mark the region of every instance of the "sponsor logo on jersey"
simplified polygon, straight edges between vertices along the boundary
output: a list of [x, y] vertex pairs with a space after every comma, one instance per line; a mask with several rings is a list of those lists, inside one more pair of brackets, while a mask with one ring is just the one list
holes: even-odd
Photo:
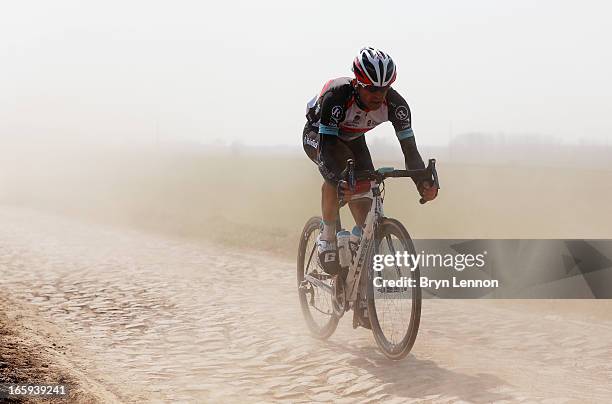
[[334, 106], [331, 111], [331, 117], [337, 121], [338, 120], [339, 120], [342, 114], [343, 108], [340, 106]]
[[398, 120], [403, 121], [408, 120], [408, 111], [406, 107], [404, 106], [399, 106], [395, 111], [395, 116]]
[[360, 109], [357, 103], [353, 103], [343, 112], [345, 115], [344, 119], [340, 124], [340, 131], [345, 130], [349, 133], [344, 133], [342, 137], [346, 139], [350, 137], [353, 138], [359, 136], [375, 127], [383, 122], [387, 121], [390, 113], [386, 104], [385, 104], [375, 111], [369, 111], [367, 112]]
[[317, 147], [318, 149], [318, 141], [314, 139], [309, 137], [305, 137], [304, 142], [306, 144], [316, 149]]

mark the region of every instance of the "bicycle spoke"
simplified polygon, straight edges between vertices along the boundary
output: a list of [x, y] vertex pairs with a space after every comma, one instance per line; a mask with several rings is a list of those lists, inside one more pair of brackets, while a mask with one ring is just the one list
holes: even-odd
[[310, 253], [306, 267], [307, 268], [311, 267], [310, 266], [311, 261], [313, 256], [316, 249], [316, 243], [314, 243]]
[[[392, 242], [390, 234], [387, 234], [385, 237], [386, 241], [390, 251], [393, 256], [396, 256], [396, 252]], [[396, 266], [395, 266], [398, 278], [398, 280], [401, 276], [401, 271], [396, 264]]]
[[337, 325], [339, 319], [334, 313], [332, 298], [332, 292], [331, 277], [327, 274], [321, 271], [318, 263], [318, 259], [315, 259], [316, 241], [316, 237], [320, 228], [321, 218], [311, 218], [307, 223], [303, 231], [303, 237], [300, 243], [300, 251], [298, 263], [298, 279], [300, 300], [300, 304], [307, 324], [313, 336], [322, 339], [328, 338], [334, 331]]
[[[373, 330], [378, 344], [385, 355], [393, 359], [399, 359], [403, 357], [409, 352], [416, 337], [420, 315], [420, 295], [418, 285], [414, 287], [402, 286], [386, 286], [375, 288], [372, 302], [369, 307], [373, 309], [374, 319]], [[377, 242], [377, 253], [382, 254], [389, 254], [395, 257], [405, 252], [414, 253], [414, 248], [408, 236], [404, 236], [403, 232], [407, 234], [399, 222], [387, 219], [381, 230], [381, 236]], [[395, 261], [393, 267], [389, 266], [384, 267], [377, 275], [382, 278], [381, 282], [397, 281], [403, 278], [418, 278], [418, 269], [413, 272], [412, 268]]]

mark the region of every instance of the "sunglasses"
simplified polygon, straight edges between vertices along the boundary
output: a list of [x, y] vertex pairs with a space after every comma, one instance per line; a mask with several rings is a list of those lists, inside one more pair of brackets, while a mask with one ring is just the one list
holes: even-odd
[[365, 85], [361, 83], [359, 83], [360, 86], [370, 93], [382, 93], [386, 92], [389, 88], [389, 86], [381, 87], [379, 87], [371, 85]]

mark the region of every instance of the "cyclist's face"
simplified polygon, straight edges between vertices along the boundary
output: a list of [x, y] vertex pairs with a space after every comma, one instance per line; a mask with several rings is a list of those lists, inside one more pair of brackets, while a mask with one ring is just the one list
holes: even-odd
[[389, 87], [383, 87], [365, 86], [359, 85], [357, 86], [360, 99], [367, 109], [376, 110], [381, 107], [386, 97]]

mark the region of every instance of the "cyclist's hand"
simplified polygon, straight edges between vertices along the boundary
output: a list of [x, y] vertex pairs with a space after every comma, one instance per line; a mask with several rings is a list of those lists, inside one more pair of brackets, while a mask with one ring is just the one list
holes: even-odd
[[438, 193], [438, 189], [437, 187], [433, 187], [431, 183], [428, 181], [422, 181], [417, 188], [422, 198], [426, 201], [430, 201], [436, 198]]

